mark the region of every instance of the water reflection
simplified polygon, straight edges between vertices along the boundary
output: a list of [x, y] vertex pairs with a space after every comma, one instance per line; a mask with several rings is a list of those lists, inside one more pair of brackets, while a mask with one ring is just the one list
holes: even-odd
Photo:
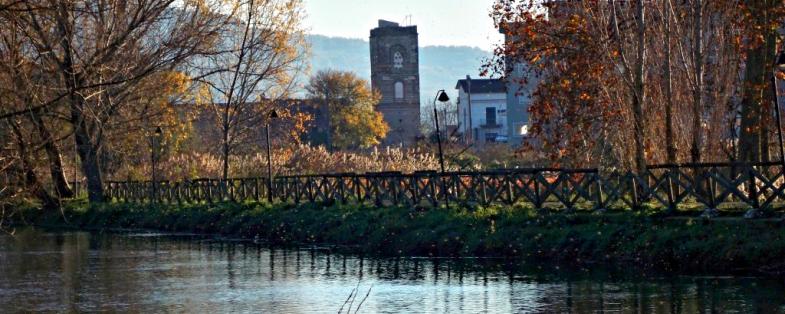
[[355, 307], [370, 288], [370, 294], [362, 306], [362, 312], [457, 312], [638, 313], [693, 313], [698, 312], [785, 313], [785, 285], [781, 280], [754, 278], [687, 277], [646, 279], [619, 278], [594, 271], [577, 275], [518, 264], [512, 265], [492, 260], [473, 259], [460, 261], [421, 259], [371, 259], [335, 254], [319, 249], [297, 250], [269, 249], [245, 243], [218, 242], [203, 238], [136, 234], [114, 235], [93, 235], [86, 233], [47, 233], [27, 230], [12, 237], [0, 235], [0, 312], [31, 311], [107, 311], [246, 312], [335, 313], [353, 289], [359, 290]]

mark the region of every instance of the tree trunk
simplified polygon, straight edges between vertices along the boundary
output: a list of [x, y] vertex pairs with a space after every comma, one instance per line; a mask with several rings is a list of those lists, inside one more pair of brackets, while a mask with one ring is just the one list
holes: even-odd
[[768, 67], [774, 64], [776, 53], [776, 43], [777, 37], [775, 33], [769, 32], [765, 38], [763, 60], [764, 69], [762, 78], [764, 86], [762, 91], [761, 108], [761, 114], [760, 121], [761, 125], [759, 138], [761, 142], [761, 161], [768, 162], [772, 160], [772, 156], [771, 148], [777, 146], [772, 146], [771, 140], [773, 133], [772, 131], [776, 128], [774, 124], [774, 112], [775, 108], [771, 105], [775, 103], [774, 94], [771, 92], [774, 88], [770, 79], [772, 69]]
[[756, 47], [747, 50], [747, 56], [745, 68], [744, 88], [742, 102], [740, 143], [739, 156], [739, 161], [752, 162], [760, 161], [759, 122], [761, 114], [760, 101], [761, 98], [760, 89], [755, 87], [762, 83], [763, 70], [763, 47]]
[[691, 154], [692, 163], [697, 163], [701, 162], [702, 137], [703, 137], [702, 122], [702, 111], [703, 71], [703, 65], [702, 44], [703, 40], [702, 9], [702, 0], [693, 0], [693, 54], [694, 73], [693, 104], [692, 110], [693, 118], [692, 126], [693, 132]]
[[82, 171], [86, 178], [88, 194], [88, 200], [92, 203], [104, 202], [104, 193], [101, 170], [99, 162], [98, 153], [100, 146], [98, 139], [94, 139], [90, 132], [87, 120], [89, 117], [84, 116], [85, 99], [80, 95], [75, 92], [75, 87], [81, 81], [77, 76], [74, 82], [68, 82], [71, 93], [69, 97], [71, 110], [71, 121], [73, 125], [78, 157], [80, 158]]
[[638, 0], [636, 8], [637, 34], [636, 54], [637, 58], [634, 71], [635, 77], [633, 97], [633, 103], [635, 147], [635, 151], [636, 167], [639, 174], [644, 174], [646, 170], [645, 141], [644, 133], [645, 127], [645, 123], [643, 115], [643, 104], [645, 100], [644, 71], [646, 57], [645, 38], [645, 15], [643, 0]]
[[677, 163], [677, 149], [674, 136], [673, 115], [673, 97], [672, 80], [671, 57], [670, 17], [671, 5], [670, 0], [667, 0], [665, 4], [664, 15], [665, 43], [664, 41], [664, 72], [665, 96], [666, 100], [665, 109], [665, 133], [667, 163], [672, 164]]
[[[27, 115], [30, 120], [35, 126], [43, 145], [44, 150], [46, 151], [49, 162], [50, 173], [55, 190], [60, 197], [73, 197], [74, 195], [65, 177], [61, 155], [57, 146], [54, 138], [41, 117], [41, 110], [30, 109]], [[20, 99], [27, 108], [33, 108], [33, 92], [28, 89], [28, 84], [22, 78], [27, 76], [22, 74], [18, 68], [13, 68], [12, 73], [14, 78], [13, 82], [17, 91], [22, 94]]]
[[22, 167], [23, 177], [25, 189], [41, 201], [44, 208], [49, 209], [59, 208], [59, 199], [53, 197], [44, 189], [35, 172], [29, 157], [29, 153], [27, 144], [16, 122], [9, 121], [9, 123], [17, 141], [20, 163]]
[[251, 25], [253, 25], [254, 1], [252, 0], [248, 3], [248, 14], [246, 19], [244, 32], [239, 51], [238, 61], [235, 69], [234, 70], [232, 81], [229, 89], [223, 119], [223, 181], [228, 179], [230, 146], [229, 139], [230, 141], [229, 132], [231, 127], [230, 114], [230, 107], [232, 104], [238, 78], [240, 74], [243, 61], [249, 48], [246, 45]]
[[[78, 104], [76, 109], [72, 109], [72, 119], [76, 120], [75, 129], [75, 135], [77, 148], [77, 152], [81, 161], [82, 170], [86, 178], [88, 193], [88, 198], [91, 203], [104, 202], [104, 193], [101, 170], [99, 162], [98, 153], [99, 148], [91, 139], [86, 123], [81, 116]], [[72, 100], [73, 101], [80, 103], [80, 100]]]
[[[99, 165], [98, 152], [100, 141], [92, 136], [88, 123], [89, 116], [85, 114], [85, 98], [76, 91], [84, 82], [84, 78], [75, 67], [74, 56], [72, 49], [74, 34], [75, 23], [72, 16], [65, 14], [56, 16], [56, 27], [62, 39], [59, 43], [63, 51], [63, 60], [58, 60], [62, 78], [69, 91], [68, 101], [70, 106], [71, 122], [73, 126], [78, 155], [81, 161], [82, 170], [87, 179], [88, 199], [91, 203], [104, 202], [104, 193], [101, 170]], [[64, 1], [60, 5], [62, 11], [68, 12], [72, 9]]]
[[222, 172], [222, 180], [228, 180], [229, 162], [229, 156], [230, 152], [229, 141], [229, 104], [227, 103], [226, 105], [224, 117], [222, 148], [222, 157], [223, 161]]
[[[741, 127], [739, 154], [739, 161], [748, 162], [760, 162], [764, 155], [763, 149], [767, 146], [763, 144], [769, 136], [763, 132], [769, 129], [761, 126], [766, 120], [770, 120], [768, 108], [764, 103], [767, 98], [763, 95], [768, 93], [765, 88], [767, 79], [770, 74], [771, 59], [776, 53], [775, 48], [776, 34], [769, 29], [769, 33], [765, 34], [765, 42], [747, 49], [742, 98]], [[764, 4], [749, 0], [748, 3], [759, 19], [758, 23], [765, 24], [769, 19], [767, 11], [774, 3], [769, 1]]]
[[43, 147], [47, 154], [49, 162], [50, 173], [55, 190], [60, 197], [69, 198], [74, 196], [74, 194], [66, 179], [60, 151], [56, 144], [52, 135], [38, 112], [32, 111], [30, 117], [37, 129], [40, 137], [43, 142]]

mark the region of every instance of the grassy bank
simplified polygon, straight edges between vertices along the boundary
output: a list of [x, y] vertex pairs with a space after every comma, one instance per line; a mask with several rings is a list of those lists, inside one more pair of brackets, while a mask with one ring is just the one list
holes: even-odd
[[718, 274], [736, 272], [783, 272], [785, 268], [785, 226], [778, 220], [717, 219], [708, 221], [697, 218], [665, 219], [632, 212], [614, 212], [601, 215], [589, 214], [539, 214], [534, 210], [522, 207], [460, 208], [444, 208], [421, 211], [402, 207], [375, 208], [370, 206], [344, 205], [325, 206], [309, 205], [224, 204], [204, 205], [145, 205], [109, 204], [90, 206], [82, 203], [68, 205], [63, 213], [25, 210], [25, 220], [32, 224], [92, 229], [115, 228], [141, 228], [165, 231], [206, 233], [257, 239], [277, 245], [317, 244], [338, 246], [340, 250], [388, 256], [494, 256], [564, 263], [603, 264], [669, 271], [701, 271]]

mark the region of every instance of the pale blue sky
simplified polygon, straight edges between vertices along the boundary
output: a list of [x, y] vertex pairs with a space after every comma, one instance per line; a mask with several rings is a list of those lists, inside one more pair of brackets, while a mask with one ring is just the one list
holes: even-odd
[[418, 26], [420, 45], [457, 45], [477, 47], [490, 51], [495, 43], [501, 40], [501, 36], [494, 28], [489, 13], [494, 0], [304, 0], [308, 17], [304, 25], [309, 28], [312, 34], [368, 39], [370, 30], [377, 25], [377, 19], [383, 19], [400, 22], [410, 15], [412, 24]]

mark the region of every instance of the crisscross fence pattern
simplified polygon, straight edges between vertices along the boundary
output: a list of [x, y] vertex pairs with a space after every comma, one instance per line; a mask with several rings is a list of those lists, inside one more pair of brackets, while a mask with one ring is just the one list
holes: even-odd
[[611, 208], [660, 208], [673, 211], [683, 207], [715, 209], [721, 207], [770, 209], [785, 201], [783, 169], [780, 163], [712, 163], [650, 166], [644, 175], [631, 172], [603, 172], [596, 169], [569, 169], [555, 168], [513, 169], [471, 172], [452, 172], [442, 173], [431, 171], [410, 173], [388, 172], [359, 174], [353, 173], [314, 175], [276, 176], [268, 190], [266, 178], [246, 178], [225, 180], [205, 179], [177, 182], [109, 182], [106, 190], [108, 199], [119, 202], [137, 202], [192, 203], [230, 201], [238, 202], [265, 199], [270, 192], [276, 202], [301, 203], [361, 203], [382, 206], [438, 206], [444, 204], [511, 205], [525, 202], [538, 209], [591, 210]]

